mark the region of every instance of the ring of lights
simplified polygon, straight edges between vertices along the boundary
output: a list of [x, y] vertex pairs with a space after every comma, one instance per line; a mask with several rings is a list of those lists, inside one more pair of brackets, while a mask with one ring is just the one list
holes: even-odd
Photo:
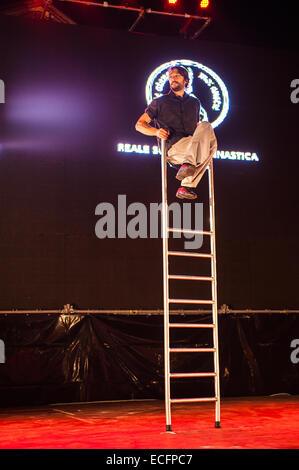
[[[197, 62], [185, 59], [181, 59], [179, 60], [173, 60], [165, 63], [156, 68], [150, 75], [146, 84], [146, 101], [148, 105], [155, 98], [162, 95], [162, 90], [165, 83], [168, 79], [167, 70], [171, 67], [177, 65], [182, 65], [188, 69], [189, 75], [191, 74], [191, 79], [185, 91], [191, 95], [192, 95], [193, 87], [192, 88], [193, 76], [191, 67], [199, 70], [209, 77], [206, 82], [207, 86], [215, 88], [219, 87], [222, 96], [221, 103], [221, 109], [218, 116], [211, 124], [214, 129], [225, 120], [229, 110], [229, 97], [227, 88], [223, 81], [214, 71], [202, 64]], [[154, 96], [153, 90], [156, 86], [157, 91]], [[207, 116], [205, 110], [203, 110], [204, 117]]]

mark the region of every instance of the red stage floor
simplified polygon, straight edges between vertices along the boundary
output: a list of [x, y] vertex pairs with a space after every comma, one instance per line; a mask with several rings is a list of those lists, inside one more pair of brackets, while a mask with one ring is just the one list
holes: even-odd
[[150, 401], [108, 402], [48, 405], [40, 407], [0, 409], [0, 449], [7, 449], [299, 449], [299, 396], [273, 396], [271, 397], [259, 397], [222, 399], [221, 410], [221, 429], [214, 428], [214, 404], [207, 403], [191, 404], [175, 404], [172, 408], [172, 421], [174, 433], [165, 433], [164, 403], [156, 400]]

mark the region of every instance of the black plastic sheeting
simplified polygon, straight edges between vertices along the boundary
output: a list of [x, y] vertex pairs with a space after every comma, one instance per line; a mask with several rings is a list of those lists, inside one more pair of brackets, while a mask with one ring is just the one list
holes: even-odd
[[[164, 398], [163, 315], [82, 314], [9, 314], [0, 316], [0, 337], [5, 343], [5, 363], [0, 364], [0, 406], [17, 406], [64, 402]], [[219, 316], [219, 339], [221, 396], [239, 396], [268, 395], [278, 393], [299, 394], [299, 364], [291, 362], [291, 341], [299, 337], [299, 315], [293, 314], [223, 314]], [[171, 372], [209, 372], [213, 370], [212, 353], [171, 353]], [[171, 396], [176, 397], [193, 397], [210, 396], [214, 394], [212, 378], [190, 379], [171, 379]], [[171, 347], [212, 347], [212, 329], [181, 329], [171, 329]], [[170, 321], [197, 322], [210, 322], [210, 315], [175, 315]]]

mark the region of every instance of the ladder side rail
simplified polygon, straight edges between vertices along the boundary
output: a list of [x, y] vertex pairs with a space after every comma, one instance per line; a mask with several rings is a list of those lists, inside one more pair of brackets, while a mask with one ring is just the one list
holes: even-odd
[[217, 287], [216, 264], [216, 243], [215, 220], [215, 204], [214, 183], [213, 158], [208, 168], [209, 192], [209, 201], [210, 223], [210, 230], [212, 234], [210, 238], [210, 251], [212, 255], [211, 262], [211, 275], [213, 279], [212, 286], [212, 299], [213, 301], [212, 306], [213, 324], [216, 326], [213, 329], [213, 341], [215, 350], [214, 359], [215, 383], [215, 427], [220, 427], [220, 382], [219, 359], [218, 327], [218, 318], [217, 295]]
[[166, 421], [166, 431], [171, 431], [171, 414], [170, 391], [170, 364], [169, 341], [169, 285], [168, 252], [168, 213], [167, 190], [167, 164], [165, 140], [161, 139], [161, 167], [162, 189], [162, 218], [161, 223], [163, 247], [163, 297], [164, 319], [164, 365], [165, 387], [165, 399]]

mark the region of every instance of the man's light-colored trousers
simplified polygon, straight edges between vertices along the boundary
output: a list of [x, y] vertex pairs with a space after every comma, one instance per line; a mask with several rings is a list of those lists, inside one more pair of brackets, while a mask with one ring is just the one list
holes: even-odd
[[170, 163], [177, 164], [189, 163], [195, 166], [196, 169], [193, 175], [185, 178], [181, 181], [181, 186], [191, 187], [195, 188], [201, 179], [207, 167], [210, 163], [217, 149], [217, 140], [213, 129], [210, 123], [206, 122], [200, 122], [192, 136], [182, 138], [169, 149], [167, 159]]

